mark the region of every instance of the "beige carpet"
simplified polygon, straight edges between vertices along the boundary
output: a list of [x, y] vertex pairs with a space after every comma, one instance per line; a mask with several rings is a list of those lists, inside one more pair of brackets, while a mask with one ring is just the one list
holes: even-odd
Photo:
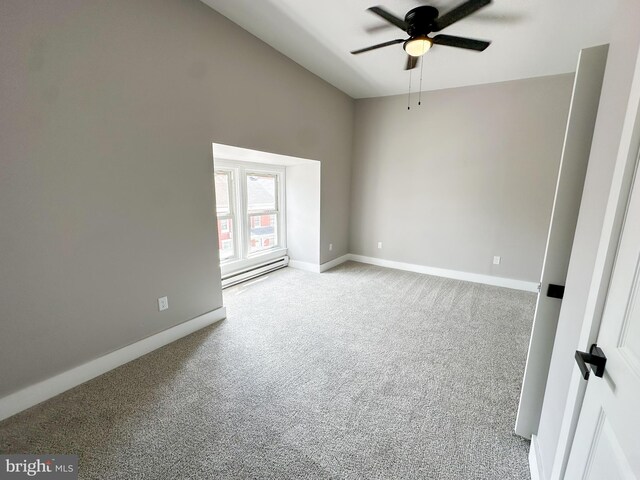
[[117, 369], [0, 424], [0, 450], [5, 453], [79, 454], [81, 479], [197, 479], [232, 478], [279, 479], [528, 479], [528, 442], [512, 434], [535, 301], [535, 294], [387, 269], [349, 262], [321, 275], [288, 268], [224, 292], [229, 318]]

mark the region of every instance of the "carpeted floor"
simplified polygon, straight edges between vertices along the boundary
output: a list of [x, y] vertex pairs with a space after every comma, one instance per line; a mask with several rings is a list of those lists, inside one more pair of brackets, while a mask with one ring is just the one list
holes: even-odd
[[234, 478], [269, 479], [528, 479], [528, 442], [512, 434], [535, 301], [534, 294], [348, 262], [321, 275], [288, 268], [224, 291], [228, 318], [18, 415], [0, 424], [0, 450], [4, 453], [40, 453], [79, 454], [81, 479], [219, 479]]

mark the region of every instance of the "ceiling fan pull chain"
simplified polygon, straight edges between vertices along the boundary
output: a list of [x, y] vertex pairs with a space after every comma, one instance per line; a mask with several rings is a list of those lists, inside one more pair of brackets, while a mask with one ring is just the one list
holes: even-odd
[[424, 58], [421, 62], [420, 78], [419, 97], [418, 105], [420, 106], [421, 105], [421, 101], [422, 83], [423, 74]]
[[408, 101], [408, 105], [407, 109], [410, 110], [411, 89], [411, 88], [412, 70], [409, 70], [410, 75], [409, 82], [409, 86]]

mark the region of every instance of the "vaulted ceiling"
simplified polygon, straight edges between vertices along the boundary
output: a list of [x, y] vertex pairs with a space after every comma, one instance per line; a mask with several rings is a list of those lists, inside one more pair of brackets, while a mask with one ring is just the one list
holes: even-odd
[[[410, 73], [405, 71], [406, 55], [400, 44], [357, 55], [351, 55], [349, 51], [390, 40], [407, 36], [401, 31], [365, 9], [380, 4], [400, 18], [410, 9], [428, 2], [412, 0], [201, 0], [217, 11], [304, 67], [354, 98], [361, 98], [407, 93]], [[493, 41], [483, 53], [436, 45], [423, 58], [423, 64], [412, 71], [413, 92], [418, 86], [422, 75], [422, 91], [565, 73], [574, 71], [580, 49], [609, 42], [615, 5], [613, 0], [495, 0], [492, 4], [446, 29], [443, 33]], [[434, 0], [428, 3], [444, 13], [459, 4], [462, 0]]]

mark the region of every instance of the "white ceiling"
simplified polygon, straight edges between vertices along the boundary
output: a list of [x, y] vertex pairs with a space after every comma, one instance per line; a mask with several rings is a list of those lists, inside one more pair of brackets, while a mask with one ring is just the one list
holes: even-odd
[[[390, 40], [407, 37], [405, 33], [365, 9], [378, 4], [402, 18], [409, 9], [428, 2], [412, 0], [201, 0], [211, 7], [304, 67], [354, 98], [362, 98], [407, 93], [409, 86], [409, 73], [404, 70], [406, 55], [400, 44], [354, 56], [349, 51]], [[445, 29], [442, 33], [493, 41], [491, 46], [482, 53], [436, 45], [424, 56], [422, 91], [565, 73], [574, 71], [580, 49], [609, 42], [615, 0], [495, 0], [489, 6]], [[439, 8], [441, 14], [460, 4], [462, 0], [434, 0], [427, 3]], [[420, 79], [420, 66], [412, 72], [414, 92]]]

